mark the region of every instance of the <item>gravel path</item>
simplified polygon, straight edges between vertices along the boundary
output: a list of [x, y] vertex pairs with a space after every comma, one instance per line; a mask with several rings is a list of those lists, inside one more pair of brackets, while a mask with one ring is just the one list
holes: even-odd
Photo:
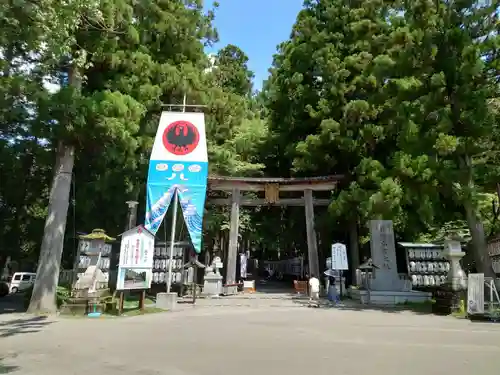
[[19, 314], [0, 314], [0, 374], [5, 373], [28, 375], [81, 375], [85, 374], [122, 375], [166, 375], [285, 374], [386, 375], [469, 375], [474, 372], [483, 375], [500, 373], [500, 325], [476, 323], [450, 318], [422, 315], [406, 312], [357, 311], [333, 309], [310, 309], [288, 299], [255, 299], [246, 300], [236, 299], [217, 304], [209, 301], [200, 302], [198, 306], [182, 305], [179, 311], [124, 318], [91, 319], [61, 318], [47, 319]]

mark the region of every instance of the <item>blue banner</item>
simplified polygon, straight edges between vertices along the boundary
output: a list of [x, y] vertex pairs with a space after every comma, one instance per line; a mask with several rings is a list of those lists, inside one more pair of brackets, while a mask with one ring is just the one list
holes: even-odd
[[206, 195], [208, 171], [204, 118], [202, 113], [178, 113], [164, 112], [161, 118], [149, 164], [145, 224], [146, 229], [156, 234], [168, 210], [173, 196], [177, 193], [184, 219], [194, 248], [197, 253], [201, 252], [203, 214]]

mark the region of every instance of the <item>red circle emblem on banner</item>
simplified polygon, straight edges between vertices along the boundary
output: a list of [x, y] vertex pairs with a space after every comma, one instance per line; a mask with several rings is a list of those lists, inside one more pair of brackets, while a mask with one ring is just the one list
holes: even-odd
[[198, 145], [200, 137], [198, 129], [191, 123], [187, 121], [181, 120], [172, 123], [167, 126], [163, 133], [162, 141], [166, 150], [175, 155], [187, 155], [194, 151]]

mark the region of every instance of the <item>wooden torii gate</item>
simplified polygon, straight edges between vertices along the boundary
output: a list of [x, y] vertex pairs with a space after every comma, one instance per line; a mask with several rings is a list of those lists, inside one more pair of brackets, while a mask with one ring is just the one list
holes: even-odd
[[[320, 270], [316, 235], [314, 223], [314, 206], [328, 206], [331, 199], [314, 199], [313, 191], [333, 191], [343, 176], [330, 176], [303, 178], [246, 178], [209, 176], [208, 181], [210, 191], [223, 191], [231, 194], [231, 198], [211, 198], [208, 203], [218, 205], [231, 205], [231, 211], [229, 241], [226, 265], [226, 282], [228, 294], [236, 293], [236, 278], [237, 257], [238, 253], [239, 218], [239, 210], [241, 206], [277, 205], [284, 206], [305, 206], [306, 231], [310, 274], [320, 275]], [[259, 192], [265, 191], [265, 198], [247, 198], [241, 196], [244, 191]], [[303, 192], [303, 197], [297, 198], [280, 198], [280, 192], [298, 192]]]

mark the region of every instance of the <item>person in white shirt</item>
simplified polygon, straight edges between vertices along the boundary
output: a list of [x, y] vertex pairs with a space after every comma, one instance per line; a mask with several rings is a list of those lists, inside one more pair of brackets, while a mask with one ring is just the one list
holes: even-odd
[[313, 274], [309, 281], [310, 303], [312, 301], [318, 301], [319, 299], [320, 283], [318, 278], [314, 275]]

